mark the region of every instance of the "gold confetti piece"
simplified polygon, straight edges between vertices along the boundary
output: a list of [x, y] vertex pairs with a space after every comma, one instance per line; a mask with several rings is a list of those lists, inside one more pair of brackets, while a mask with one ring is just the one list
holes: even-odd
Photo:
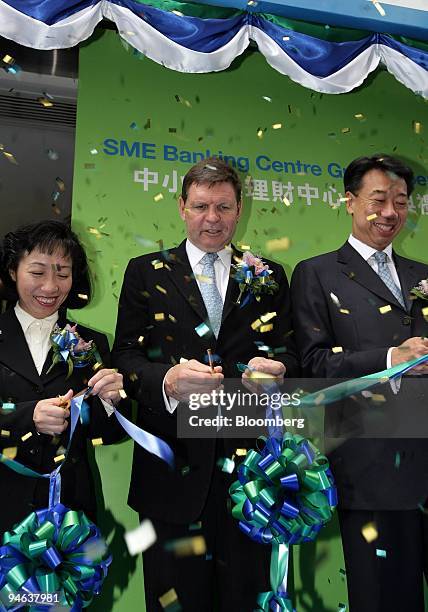
[[125, 541], [130, 555], [134, 556], [146, 550], [156, 542], [157, 536], [152, 523], [149, 519], [145, 519], [136, 529], [129, 531], [124, 534]]
[[[164, 263], [159, 260], [153, 260], [151, 263], [155, 270], [156, 270], [160, 269], [164, 267]], [[148, 295], [147, 297], [149, 297]]]
[[157, 285], [155, 286], [157, 290], [161, 292], [161, 293], [165, 295], [167, 294], [167, 290], [161, 286], [159, 285]]
[[5, 55], [2, 59], [3, 62], [7, 64], [12, 65], [15, 61], [13, 57], [9, 55]]
[[425, 307], [421, 309], [422, 315], [423, 315], [425, 319], [426, 318], [428, 317], [428, 307]]
[[383, 17], [386, 15], [385, 11], [382, 6], [381, 6], [377, 0], [372, 0], [374, 6], [381, 16]]
[[102, 365], [104, 364], [97, 362], [92, 366], [92, 370], [95, 372], [104, 366]]
[[176, 592], [174, 588], [172, 588], [161, 596], [160, 598], [159, 596], [159, 601], [163, 609], [164, 608], [165, 609], [173, 603], [178, 601], [178, 598]]
[[2, 453], [5, 458], [13, 460], [16, 457], [17, 453], [17, 447], [9, 447], [3, 449]]
[[260, 139], [264, 138], [263, 137], [263, 132], [264, 132], [262, 128], [258, 128], [257, 131], [257, 137]]
[[176, 324], [177, 320], [173, 315], [169, 314], [168, 317], [174, 324], [175, 322]]
[[87, 301], [88, 299], [88, 295], [86, 294], [80, 294], [79, 292], [78, 297], [81, 299]]
[[45, 97], [40, 97], [36, 99], [43, 107], [48, 108], [53, 106], [54, 105], [52, 101]]
[[275, 377], [274, 375], [259, 371], [250, 371], [249, 375], [248, 375], [250, 379], [256, 379], [254, 380], [261, 379], [274, 379]]
[[98, 446], [103, 445], [103, 440], [100, 436], [100, 438], [95, 438], [91, 440], [92, 446], [94, 447]]
[[371, 398], [373, 402], [381, 403], [386, 401], [386, 399], [384, 395], [382, 394], [373, 394], [372, 393]]
[[259, 318], [257, 319], [251, 323], [251, 327], [253, 330], [257, 330], [262, 324], [261, 320]]
[[235, 452], [236, 455], [239, 456], [246, 456], [247, 454], [247, 449], [245, 448], [237, 448]]
[[379, 307], [379, 311], [382, 315], [383, 314], [390, 312], [392, 309], [390, 305], [384, 305], [386, 306]]
[[341, 133], [346, 134], [351, 132], [351, 129], [348, 127], [343, 127], [345, 128], [341, 128]]
[[259, 330], [260, 333], [263, 333], [271, 331], [273, 328], [273, 324], [269, 324], [265, 325], [262, 325]]
[[272, 125], [272, 127], [274, 130], [281, 129], [282, 127], [282, 123], [276, 123]]
[[348, 202], [350, 199], [350, 197], [340, 197], [339, 200], [341, 202]]
[[136, 382], [134, 381], [138, 380], [138, 375], [136, 373], [132, 373], [129, 375], [129, 379], [133, 382]]
[[241, 245], [237, 245], [239, 246], [241, 250], [246, 251], [250, 251], [251, 249], [250, 245], [244, 244], [239, 244]]
[[98, 154], [98, 150], [95, 148], [94, 148], [90, 150], [90, 154], [93, 155], [94, 155]]
[[165, 314], [163, 313], [155, 313], [154, 317], [155, 319], [155, 321], [161, 321], [165, 320]]
[[282, 237], [284, 238], [273, 239], [266, 241], [266, 250], [272, 252], [277, 251], [288, 250], [290, 247], [291, 242], [289, 237]]
[[62, 455], [59, 455], [55, 457], [54, 456], [54, 461], [55, 463], [59, 463], [59, 462], [64, 460], [65, 458], [65, 454], [60, 454]]
[[89, 227], [87, 228], [89, 233], [98, 236], [96, 237], [101, 237], [98, 229], [93, 227]]
[[158, 194], [154, 196], [153, 200], [156, 202], [158, 202], [162, 200], [164, 196], [163, 195], [162, 193], [158, 193]]
[[8, 161], [16, 165], [18, 165], [18, 163], [15, 158], [13, 154], [6, 151], [3, 151], [3, 155], [8, 159]]
[[361, 532], [363, 536], [367, 543], [371, 543], [372, 542], [378, 538], [378, 533], [375, 522], [370, 522], [368, 523], [362, 527]]
[[0, 433], [1, 436], [4, 437], [10, 437], [10, 431], [6, 430], [4, 430], [2, 429]]
[[367, 216], [366, 219], [368, 221], [370, 221], [376, 219], [378, 215], [375, 213], [372, 214]]
[[340, 308], [339, 311], [340, 313], [345, 314], [350, 314], [350, 311], [347, 309]]
[[21, 436], [21, 440], [24, 442], [30, 438], [31, 438], [33, 434], [31, 433], [33, 432], [29, 432], [25, 434], [26, 435]]
[[273, 318], [277, 316], [277, 313], [275, 312], [268, 312], [263, 315], [260, 316], [261, 321], [264, 323], [266, 323]]
[[124, 389], [119, 389], [119, 394], [122, 399], [126, 399], [127, 397], [127, 395]]
[[263, 99], [268, 102], [272, 102], [272, 98], [268, 96], [262, 96], [262, 100]]
[[288, 198], [284, 195], [281, 200], [287, 207], [291, 205], [291, 203]]
[[420, 134], [421, 132], [422, 125], [421, 122], [417, 121], [413, 121], [413, 127], [415, 134]]
[[248, 6], [257, 6], [258, 2], [255, 0], [248, 0], [247, 5]]
[[166, 550], [173, 551], [177, 557], [196, 556], [205, 554], [207, 549], [205, 539], [203, 535], [200, 535], [187, 538], [181, 538], [167, 542], [165, 546]]
[[335, 353], [339, 353], [343, 352], [343, 347], [339, 346], [334, 346], [336, 347], [332, 347], [332, 352]]
[[195, 274], [195, 279], [200, 282], [203, 283], [209, 284], [213, 284], [214, 280], [213, 277], [210, 277], [205, 275], [199, 274]]
[[139, 336], [138, 341], [139, 344], [142, 344], [144, 340], [144, 336]]
[[354, 115], [355, 118], [359, 120], [361, 120], [365, 119], [365, 117], [362, 113], [358, 113]]

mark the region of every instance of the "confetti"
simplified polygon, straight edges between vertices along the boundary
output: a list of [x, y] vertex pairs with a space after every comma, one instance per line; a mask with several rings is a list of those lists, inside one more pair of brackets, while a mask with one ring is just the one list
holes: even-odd
[[365, 119], [365, 117], [362, 113], [358, 113], [354, 115], [355, 118], [361, 121]]
[[372, 542], [378, 538], [378, 533], [375, 522], [370, 522], [365, 525], [362, 528], [361, 532], [363, 536], [367, 543], [371, 543]]
[[247, 449], [245, 448], [237, 448], [235, 452], [236, 456], [246, 456], [247, 454]]
[[290, 247], [291, 242], [289, 237], [282, 237], [284, 238], [273, 239], [266, 241], [266, 250], [270, 252], [279, 251], [285, 251], [289, 249]]
[[205, 538], [201, 535], [185, 538], [181, 538], [165, 543], [165, 549], [173, 552], [177, 557], [194, 556], [204, 555], [206, 552], [206, 545]]
[[381, 314], [385, 314], [391, 311], [392, 311], [392, 309], [390, 305], [387, 305], [383, 306], [378, 308], [380, 309], [378, 309]]
[[232, 459], [226, 458], [219, 458], [218, 462], [217, 463], [218, 466], [221, 470], [222, 471], [226, 473], [232, 474], [235, 468], [235, 463]]
[[343, 127], [345, 128], [341, 128], [341, 133], [346, 134], [350, 133], [351, 131], [352, 130], [348, 127]]
[[339, 346], [334, 346], [336, 347], [332, 347], [332, 352], [335, 353], [339, 353], [343, 352], [343, 347]]
[[267, 323], [270, 320], [277, 316], [277, 313], [275, 312], [268, 312], [263, 315], [260, 316], [260, 318], [263, 323]]
[[164, 321], [165, 319], [165, 314], [160, 312], [161, 313], [155, 313], [154, 315], [155, 321]]
[[122, 399], [126, 399], [127, 397], [127, 395], [124, 389], [119, 389], [119, 394], [121, 398]]
[[134, 381], [138, 380], [138, 375], [136, 373], [132, 373], [129, 375], [129, 379], [133, 382], [136, 382]]
[[28, 440], [28, 439], [32, 437], [32, 432], [29, 432], [25, 434], [26, 435], [21, 436], [21, 440], [24, 442]]
[[5, 55], [2, 59], [3, 62], [9, 65], [13, 65], [15, 62], [14, 58], [13, 57], [9, 55]]
[[65, 454], [61, 454], [59, 455], [55, 457], [54, 456], [54, 461], [55, 463], [59, 463], [59, 462], [64, 460], [65, 458]]
[[383, 558], [386, 558], [387, 555], [386, 550], [382, 549], [376, 549], [376, 556]]
[[210, 332], [210, 328], [204, 323], [202, 323], [196, 327], [195, 328], [196, 333], [201, 337], [202, 337], [208, 333]]
[[103, 440], [100, 436], [100, 438], [95, 438], [91, 440], [92, 446], [94, 447], [103, 445]]
[[90, 150], [90, 154], [93, 155], [94, 155], [98, 154], [98, 150], [95, 148], [94, 148]]
[[397, 451], [395, 457], [394, 467], [397, 469], [400, 467], [401, 461], [401, 456], [399, 451]]
[[184, 15], [184, 14], [177, 10], [172, 10], [171, 12], [176, 15], [180, 17], [183, 17]]
[[190, 472], [190, 466], [183, 466], [185, 467], [181, 468], [181, 475], [184, 476], [188, 475]]
[[86, 558], [86, 559], [97, 562], [97, 561], [101, 560], [107, 551], [107, 545], [103, 540], [99, 539], [96, 541], [90, 541], [85, 543], [83, 547], [83, 552]]
[[268, 96], [262, 96], [262, 99], [268, 102], [272, 102], [272, 98], [271, 98]]
[[214, 280], [213, 277], [206, 276], [201, 274], [195, 274], [195, 279], [199, 282], [209, 284], [213, 284]]
[[373, 402], [380, 403], [385, 402], [386, 400], [385, 396], [382, 394], [373, 394], [371, 395], [371, 399]]
[[264, 138], [263, 137], [264, 130], [262, 128], [258, 128], [257, 131], [257, 137], [260, 139]]
[[251, 327], [253, 330], [257, 330], [261, 325], [262, 323], [260, 319], [259, 318], [257, 319], [251, 323]]
[[1, 436], [4, 437], [10, 437], [10, 431], [6, 430], [4, 430], [2, 429], [0, 433]]
[[124, 534], [125, 541], [130, 555], [134, 556], [146, 550], [156, 542], [157, 536], [151, 521], [146, 518], [136, 529], [129, 531]]
[[258, 2], [255, 0], [248, 0], [247, 5], [248, 6], [257, 6]]
[[378, 215], [375, 213], [372, 214], [366, 217], [366, 220], [369, 221], [376, 219]]
[[273, 328], [273, 324], [265, 324], [267, 325], [263, 325], [259, 328], [259, 332], [261, 333], [265, 333], [271, 331]]
[[7, 447], [9, 448], [4, 448], [2, 452], [4, 458], [14, 460], [17, 454], [17, 447]]
[[413, 121], [413, 127], [415, 134], [420, 134], [421, 132], [422, 126], [421, 122], [417, 121]]
[[81, 299], [85, 301], [89, 300], [88, 299], [88, 295], [87, 294], [83, 294], [79, 293], [78, 296]]
[[65, 191], [65, 183], [60, 177], [56, 177], [56, 179], [55, 180], [58, 186], [58, 188], [61, 193]]
[[350, 314], [350, 311], [347, 309], [340, 308], [339, 311], [340, 313], [345, 314]]
[[167, 290], [161, 286], [160, 285], [156, 285], [155, 288], [160, 292], [165, 295], [167, 294]]
[[386, 15], [385, 11], [378, 1], [376, 0], [372, 0], [374, 6], [381, 16], [383, 17]]
[[153, 199], [156, 203], [157, 202], [161, 201], [164, 197], [162, 193], [159, 193], [157, 194], [153, 197]]
[[172, 588], [161, 596], [160, 598], [159, 596], [159, 601], [162, 607], [162, 608], [166, 609], [167, 608], [173, 604], [177, 604], [178, 602], [178, 598], [176, 592], [174, 588]]
[[48, 108], [54, 106], [53, 102], [47, 98], [45, 97], [40, 97], [36, 99], [44, 108]]
[[169, 314], [168, 317], [171, 321], [171, 322], [176, 323], [177, 321], [177, 319], [171, 314]]
[[[238, 246], [239, 246], [241, 250], [246, 251], [252, 250], [251, 249], [250, 245], [244, 244], [238, 244]], [[239, 261], [241, 261], [240, 259]]]
[[283, 128], [282, 127], [282, 123], [274, 123], [276, 124], [272, 124], [272, 128], [275, 130]]
[[136, 122], [132, 122], [129, 127], [131, 128], [129, 129], [136, 130], [138, 129], [138, 126]]
[[287, 207], [291, 205], [291, 203], [288, 198], [284, 195], [281, 199], [281, 200]]
[[425, 307], [421, 309], [422, 315], [425, 317], [423, 318], [428, 318], [428, 307]]
[[47, 152], [47, 156], [51, 161], [55, 161], [58, 160], [59, 156], [58, 152], [56, 150], [52, 149], [47, 149], [46, 154]]
[[104, 366], [102, 365], [104, 364], [97, 362], [92, 366], [92, 370], [95, 372]]
[[7, 160], [11, 163], [18, 165], [18, 163], [16, 160], [16, 159], [13, 154], [6, 151], [2, 151]]
[[193, 523], [189, 525], [189, 531], [196, 531], [201, 529], [202, 527], [202, 522], [200, 521]]
[[1, 407], [3, 411], [11, 411], [15, 410], [15, 404], [11, 402], [6, 402], [2, 403]]
[[143, 344], [144, 338], [144, 336], [139, 336], [138, 340], [137, 340], [139, 344]]
[[330, 292], [330, 297], [333, 303], [339, 308], [341, 308], [341, 306], [340, 302], [338, 298], [334, 293]]
[[286, 36], [282, 37], [282, 40], [285, 41], [289, 41], [290, 39], [290, 37], [289, 36]]

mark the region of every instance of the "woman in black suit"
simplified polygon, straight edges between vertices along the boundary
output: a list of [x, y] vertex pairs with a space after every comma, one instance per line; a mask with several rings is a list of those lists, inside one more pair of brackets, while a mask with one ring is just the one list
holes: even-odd
[[[104, 445], [119, 440], [124, 434], [115, 417], [111, 416], [111, 404], [119, 403], [122, 386], [122, 375], [109, 368], [110, 359], [108, 342], [105, 335], [83, 326], [76, 326], [82, 342], [94, 341], [103, 364], [94, 369], [96, 358], [80, 368], [75, 360], [71, 375], [67, 377], [69, 365], [62, 359], [54, 363], [50, 337], [53, 330], [72, 323], [66, 319], [66, 308], [82, 308], [91, 300], [91, 287], [86, 255], [76, 235], [65, 225], [57, 221], [45, 221], [23, 227], [5, 236], [1, 264], [1, 274], [4, 285], [16, 292], [17, 303], [0, 316], [0, 398], [2, 402], [0, 412], [0, 453], [6, 448], [16, 449], [15, 460], [41, 474], [51, 473], [60, 464], [54, 459], [65, 452], [69, 438], [69, 401], [73, 395], [90, 386], [92, 390], [88, 402], [90, 406], [89, 422], [84, 425], [78, 422], [68, 454], [62, 469], [61, 503], [75, 510], [82, 510], [95, 521], [96, 507], [94, 484], [89, 464], [87, 446], [91, 439], [102, 438]], [[0, 506], [0, 533], [10, 529], [34, 510], [47, 507], [49, 495], [49, 479], [22, 476], [0, 463], [0, 490], [3, 500]]]

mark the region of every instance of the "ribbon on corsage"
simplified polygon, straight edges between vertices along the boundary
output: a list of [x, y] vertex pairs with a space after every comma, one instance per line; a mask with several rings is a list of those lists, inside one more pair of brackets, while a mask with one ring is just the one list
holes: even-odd
[[101, 358], [95, 343], [91, 340], [87, 342], [81, 337], [77, 331], [77, 324], [73, 325], [68, 324], [61, 330], [57, 325], [53, 330], [51, 336], [51, 341], [53, 353], [52, 363], [47, 373], [58, 363], [62, 361], [66, 363], [68, 367], [68, 372], [66, 378], [67, 380], [72, 373], [74, 367], [80, 368], [90, 364], [101, 363]]
[[[272, 276], [272, 270], [258, 257], [254, 255], [249, 251], [244, 251], [242, 259], [231, 265], [231, 276], [239, 285], [240, 293], [238, 297], [237, 302], [242, 308], [253, 299], [260, 300], [262, 294], [273, 294], [278, 291], [279, 287], [277, 283]], [[240, 301], [244, 295], [243, 302]]]

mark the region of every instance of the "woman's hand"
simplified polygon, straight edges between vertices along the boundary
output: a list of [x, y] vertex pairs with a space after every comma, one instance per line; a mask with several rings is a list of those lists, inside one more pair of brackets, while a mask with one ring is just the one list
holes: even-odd
[[88, 382], [88, 386], [92, 387], [91, 395], [97, 395], [103, 400], [112, 402], [113, 404], [117, 404], [121, 398], [120, 391], [123, 391], [123, 376], [114, 369], [100, 369]]
[[70, 389], [65, 396], [53, 398], [43, 399], [36, 404], [33, 414], [33, 421], [38, 432], [50, 435], [55, 435], [60, 434], [67, 428], [68, 424], [67, 419], [70, 415], [69, 404], [74, 392]]

